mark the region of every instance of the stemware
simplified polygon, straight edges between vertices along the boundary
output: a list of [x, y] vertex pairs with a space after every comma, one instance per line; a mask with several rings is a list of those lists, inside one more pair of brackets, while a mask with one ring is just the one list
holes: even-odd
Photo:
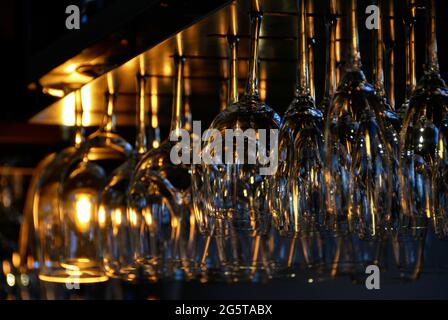
[[314, 231], [323, 224], [324, 211], [321, 198], [323, 194], [323, 173], [322, 150], [323, 145], [322, 122], [323, 116], [321, 111], [316, 108], [310, 93], [308, 70], [308, 56], [306, 32], [306, 7], [304, 1], [298, 1], [299, 19], [298, 39], [299, 53], [298, 72], [295, 98], [286, 111], [280, 131], [279, 140], [279, 166], [274, 177], [271, 199], [272, 207], [273, 221], [281, 234], [295, 236]]
[[[217, 218], [228, 219], [240, 231], [249, 233], [266, 234], [269, 228], [271, 217], [269, 206], [269, 193], [272, 177], [268, 174], [275, 172], [276, 167], [274, 162], [276, 142], [274, 136], [280, 125], [280, 118], [274, 110], [260, 101], [259, 94], [258, 63], [258, 43], [262, 16], [258, 1], [254, 0], [252, 4], [251, 16], [251, 57], [249, 67], [249, 77], [244, 95], [235, 103], [231, 105], [217, 116], [212, 123], [209, 132], [213, 133], [208, 136], [202, 148], [203, 154], [211, 155], [213, 161], [204, 165], [204, 173], [207, 189], [205, 195], [205, 199], [209, 213]], [[225, 147], [221, 146], [217, 147], [214, 142], [217, 137], [225, 136]], [[257, 138], [264, 136], [264, 142]], [[271, 148], [271, 153], [266, 153]], [[267, 141], [268, 135], [271, 141]]]
[[387, 99], [392, 110], [396, 110], [395, 99], [395, 65], [396, 53], [395, 55], [396, 47], [396, 36], [395, 25], [396, 17], [395, 6], [394, 1], [388, 1], [387, 13], [388, 11], [387, 35], [384, 40], [386, 56], [385, 58], [386, 68], [386, 76], [385, 83]]
[[392, 189], [390, 155], [381, 112], [382, 108], [379, 100], [372, 85], [368, 83], [361, 69], [361, 60], [358, 41], [356, 0], [350, 0], [348, 11], [348, 37], [349, 42], [345, 74], [339, 84], [330, 106], [324, 132], [324, 176], [326, 191], [327, 224], [336, 234], [341, 233], [356, 232], [362, 239], [375, 238], [383, 231], [385, 222], [389, 220], [391, 203], [390, 196]]
[[[268, 247], [271, 216], [269, 205], [269, 194], [272, 178], [269, 174], [275, 173], [276, 165], [276, 132], [280, 125], [280, 119], [273, 109], [260, 101], [258, 71], [258, 45], [262, 15], [258, 1], [253, 1], [251, 5], [250, 21], [251, 25], [251, 39], [249, 69], [249, 77], [244, 95], [237, 100], [236, 73], [231, 76], [233, 89], [231, 104], [213, 120], [202, 146], [202, 153], [213, 161], [203, 161], [203, 175], [206, 188], [205, 197], [207, 213], [214, 219], [217, 226], [215, 230], [218, 254], [223, 272], [229, 281], [261, 281], [271, 277], [271, 266], [270, 251]], [[218, 139], [224, 143], [219, 146], [214, 143]], [[265, 152], [271, 147], [270, 153]], [[264, 139], [257, 139], [264, 135]]]
[[[131, 250], [137, 263], [142, 267], [143, 274], [150, 280], [157, 280], [162, 277], [178, 279], [184, 278], [188, 279], [192, 277], [194, 263], [193, 258], [197, 253], [194, 240], [197, 233], [194, 211], [190, 205], [191, 197], [191, 189], [190, 166], [182, 162], [176, 163], [171, 156], [177, 145], [175, 141], [167, 139], [161, 143], [160, 147], [149, 151], [138, 164], [132, 177], [128, 193], [128, 218], [132, 222], [131, 239]], [[186, 132], [186, 120], [183, 99], [183, 74], [185, 58], [175, 54], [174, 59], [176, 71], [175, 75], [172, 114], [170, 137], [174, 136], [177, 140], [179, 135]], [[187, 153], [189, 157], [191, 151], [188, 147]], [[186, 138], [190, 141], [190, 137], [188, 133]]]
[[106, 96], [106, 112], [101, 127], [87, 139], [83, 147], [77, 151], [68, 167], [64, 170], [58, 192], [59, 196], [59, 207], [63, 241], [62, 248], [61, 265], [75, 282], [84, 283], [98, 282], [107, 280], [108, 278], [104, 271], [100, 226], [104, 217], [103, 210], [100, 210], [101, 195], [109, 175], [131, 155], [132, 147], [122, 137], [115, 133], [114, 109], [117, 95], [115, 82], [112, 74], [108, 74], [108, 92]]
[[315, 53], [314, 55], [316, 40], [315, 31], [314, 22], [315, 24], [314, 9], [314, 0], [306, 0], [306, 11], [309, 13], [306, 17], [306, 32], [308, 52], [308, 69], [309, 89], [311, 98], [314, 100], [316, 99], [315, 92]]
[[[60, 263], [60, 258], [62, 254], [62, 236], [61, 223], [59, 213], [59, 200], [57, 193], [61, 183], [62, 173], [72, 160], [72, 158], [81, 147], [84, 140], [82, 122], [82, 100], [81, 89], [77, 89], [74, 94], [75, 116], [74, 126], [75, 130], [72, 145], [58, 153], [50, 154], [39, 163], [30, 185], [25, 208], [25, 214], [30, 214], [34, 225], [23, 227], [30, 230], [34, 227], [35, 246], [38, 271], [38, 275], [41, 280], [53, 282], [66, 282], [68, 275]], [[26, 262], [26, 244], [23, 243], [21, 261]], [[25, 234], [22, 237], [24, 242], [26, 241]], [[24, 226], [28, 221], [26, 219]]]
[[[102, 241], [104, 246], [103, 251], [104, 264], [106, 272], [109, 276], [123, 278], [127, 280], [133, 280], [137, 278], [137, 274], [138, 269], [134, 263], [134, 258], [133, 253], [130, 249], [130, 238], [133, 226], [136, 222], [136, 217], [132, 215], [127, 215], [127, 194], [132, 174], [139, 161], [147, 151], [151, 136], [147, 136], [147, 132], [148, 114], [145, 108], [149, 105], [146, 93], [147, 78], [143, 58], [141, 62], [141, 69], [137, 75], [137, 88], [136, 111], [137, 116], [136, 127], [136, 138], [134, 146], [134, 151], [128, 160], [114, 171], [112, 175], [109, 177], [101, 197], [101, 202], [98, 217], [103, 237]], [[152, 142], [157, 141], [155, 138]]]
[[[228, 33], [227, 38], [229, 58], [228, 63], [228, 71], [229, 77], [226, 95], [226, 103], [224, 108], [220, 108], [222, 113], [229, 106], [238, 102], [239, 95], [238, 90], [238, 50], [239, 38], [237, 34], [236, 7], [236, 2], [233, 2], [230, 6], [230, 15]], [[193, 163], [191, 171], [192, 177], [193, 204], [195, 209], [196, 219], [200, 231], [204, 234], [209, 233], [214, 226], [213, 223], [214, 219], [208, 213], [207, 205], [205, 197], [206, 185], [204, 171], [202, 161], [199, 163]], [[216, 181], [215, 183], [225, 184], [225, 181]], [[201, 150], [194, 150], [198, 153], [201, 153]], [[201, 141], [197, 144], [200, 145]]]
[[[384, 62], [385, 44], [383, 36], [383, 21], [380, 14], [378, 20], [379, 28], [374, 31], [373, 41], [374, 43], [373, 58], [374, 64], [373, 73], [375, 94], [379, 98], [378, 111], [383, 120], [386, 141], [390, 150], [390, 159], [392, 178], [392, 188], [393, 192], [391, 202], [391, 211], [390, 215], [386, 216], [385, 227], [391, 230], [397, 230], [399, 208], [400, 204], [399, 199], [400, 195], [398, 173], [398, 157], [399, 153], [398, 146], [399, 137], [397, 132], [400, 130], [400, 119], [390, 104], [386, 93], [384, 79]], [[381, 0], [377, 0], [376, 4], [380, 9], [383, 3]], [[391, 87], [388, 89], [394, 91]]]
[[[446, 124], [448, 119], [448, 89], [440, 75], [437, 54], [436, 26], [435, 21], [435, 4], [434, 0], [427, 0], [427, 55], [424, 75], [419, 81], [409, 102], [409, 107], [404, 118], [400, 139], [400, 180], [402, 196], [402, 217], [401, 221], [402, 227], [410, 230], [412, 234], [420, 232], [428, 226], [429, 219], [437, 221], [436, 216], [440, 216], [440, 210], [445, 211], [439, 205], [434, 213], [434, 196], [443, 207], [443, 198], [447, 196], [443, 191], [443, 174]], [[436, 176], [435, 171], [439, 172]]]
[[402, 123], [409, 107], [409, 101], [415, 89], [416, 85], [416, 63], [415, 40], [415, 31], [417, 8], [416, 0], [406, 0], [407, 8], [406, 34], [405, 49], [405, 58], [406, 80], [405, 96], [405, 100], [398, 110], [398, 115]]
[[428, 87], [427, 92], [432, 96], [431, 102], [435, 107], [443, 109], [443, 117], [440, 122], [439, 127], [439, 136], [437, 142], [435, 162], [436, 168], [433, 173], [434, 201], [434, 227], [436, 235], [446, 239], [448, 235], [448, 160], [447, 156], [448, 138], [448, 120], [447, 116], [448, 100], [448, 89], [440, 76], [438, 67], [437, 54], [436, 23], [435, 18], [435, 2], [430, 2], [430, 29], [428, 37], [430, 43], [428, 55], [430, 59], [428, 62], [428, 66], [434, 78], [431, 82], [431, 87]]
[[324, 116], [324, 120], [330, 104], [332, 96], [333, 96], [336, 90], [336, 59], [335, 55], [336, 51], [335, 45], [336, 41], [335, 37], [336, 37], [336, 0], [329, 0], [329, 12], [326, 18], [325, 28], [326, 42], [326, 48], [329, 48], [326, 52], [325, 86], [323, 98], [321, 102], [318, 107]]

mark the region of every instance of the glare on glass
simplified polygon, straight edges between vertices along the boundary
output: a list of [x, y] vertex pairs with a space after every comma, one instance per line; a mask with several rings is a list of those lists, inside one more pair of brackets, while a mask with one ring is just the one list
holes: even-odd
[[392, 191], [391, 166], [384, 121], [380, 114], [382, 107], [372, 85], [368, 83], [361, 69], [361, 61], [358, 40], [356, 5], [356, 0], [347, 1], [348, 6], [347, 11], [348, 16], [347, 37], [349, 44], [345, 74], [339, 84], [330, 106], [324, 132], [324, 177], [326, 190], [325, 197], [327, 216], [327, 224], [333, 230], [339, 233], [356, 232], [362, 238], [376, 238], [382, 233], [389, 218], [391, 204], [390, 195]]
[[103, 215], [100, 207], [101, 195], [110, 174], [129, 157], [132, 148], [122, 137], [115, 133], [114, 110], [117, 95], [116, 86], [113, 82], [112, 74], [108, 74], [109, 90], [106, 96], [106, 111], [103, 122], [100, 128], [88, 138], [84, 144], [73, 157], [69, 165], [64, 171], [59, 189], [61, 226], [63, 238], [61, 264], [78, 282], [95, 282], [107, 280], [104, 268], [100, 226]]

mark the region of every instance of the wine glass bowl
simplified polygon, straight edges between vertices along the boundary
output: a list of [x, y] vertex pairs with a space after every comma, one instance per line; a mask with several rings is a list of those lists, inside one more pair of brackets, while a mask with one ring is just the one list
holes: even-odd
[[383, 232], [390, 215], [391, 172], [390, 157], [384, 132], [384, 126], [374, 112], [380, 110], [379, 101], [372, 86], [366, 82], [364, 75], [361, 71], [347, 72], [338, 88], [329, 111], [324, 138], [325, 144], [325, 163], [326, 201], [328, 216], [328, 225], [338, 232], [358, 232], [361, 238], [375, 237]]
[[448, 118], [448, 89], [438, 73], [427, 73], [417, 84], [414, 95], [409, 102], [409, 108], [404, 119], [400, 142], [402, 147], [400, 169], [403, 202], [403, 212], [401, 224], [403, 228], [426, 228], [429, 220], [444, 215], [444, 208], [439, 204], [435, 209], [433, 206], [435, 199], [437, 203], [443, 203], [444, 194], [440, 178], [434, 175], [434, 170], [443, 175], [443, 151], [446, 146], [444, 138], [444, 126]]

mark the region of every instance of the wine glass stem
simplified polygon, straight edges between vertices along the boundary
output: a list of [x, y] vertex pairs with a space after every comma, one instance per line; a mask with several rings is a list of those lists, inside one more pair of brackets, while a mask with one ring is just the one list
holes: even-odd
[[336, 77], [335, 43], [335, 32], [336, 24], [334, 19], [336, 12], [336, 7], [335, 0], [330, 0], [330, 14], [326, 23], [326, 44], [328, 48], [326, 58], [326, 72], [325, 83], [324, 98], [329, 99], [333, 95], [335, 91], [336, 81]]
[[175, 67], [175, 71], [174, 94], [172, 113], [171, 127], [170, 131], [175, 131], [184, 128], [185, 124], [186, 124], [185, 113], [183, 102], [183, 73], [185, 61], [185, 58], [180, 56], [175, 56], [174, 59]]
[[138, 96], [137, 107], [137, 132], [135, 144], [136, 149], [139, 154], [144, 154], [147, 150], [146, 127], [147, 119], [147, 114], [145, 109], [146, 103], [146, 98], [145, 91], [147, 80], [147, 76], [144, 74], [138, 74], [137, 77]]
[[426, 67], [428, 72], [439, 72], [439, 67], [437, 53], [437, 44], [436, 29], [436, 25], [435, 0], [428, 0], [427, 3], [428, 7], [427, 8], [428, 19], [427, 24], [427, 37], [429, 44], [427, 47], [428, 52], [427, 53], [427, 65]]
[[415, 0], [408, 0], [409, 19], [410, 19], [407, 23], [406, 48], [405, 47], [406, 73], [406, 99], [409, 99], [416, 85], [416, 70], [415, 47], [415, 30], [416, 8], [416, 4]]
[[349, 24], [349, 36], [348, 38], [350, 42], [349, 53], [349, 59], [348, 66], [347, 70], [361, 70], [361, 58], [359, 46], [359, 42], [357, 22], [357, 0], [350, 0], [350, 7], [348, 20]]
[[299, 54], [298, 71], [298, 79], [296, 92], [297, 96], [305, 96], [310, 94], [309, 85], [308, 61], [307, 38], [307, 30], [306, 11], [305, 0], [297, 0], [299, 22], [298, 23], [298, 50]]
[[251, 31], [251, 43], [250, 54], [251, 60], [249, 66], [249, 76], [247, 88], [246, 90], [248, 95], [251, 96], [258, 97], [259, 90], [258, 79], [258, 63], [259, 55], [258, 46], [260, 30], [262, 19], [262, 13], [259, 11], [257, 11], [257, 2], [256, 0], [250, 15]]
[[229, 74], [230, 78], [228, 94], [228, 105], [238, 102], [238, 66], [237, 51], [239, 39], [236, 35], [229, 34], [228, 39], [230, 58], [229, 64], [230, 66]]
[[[383, 69], [384, 58], [383, 49], [384, 51], [383, 32], [381, 15], [378, 15], [378, 21], [379, 28], [374, 30], [374, 84], [376, 91], [378, 95], [383, 97], [385, 96], [384, 85], [384, 67]], [[381, 9], [382, 2], [381, 0], [377, 0], [376, 5]]]
[[306, 3], [306, 12], [309, 14], [306, 14], [307, 28], [306, 33], [309, 41], [307, 42], [308, 50], [308, 78], [309, 84], [308, 86], [310, 94], [314, 100], [315, 98], [315, 90], [314, 67], [314, 43], [315, 39], [314, 26], [314, 17], [309, 13], [314, 14], [314, 0], [303, 0], [307, 2]]
[[83, 115], [82, 98], [81, 89], [77, 89], [75, 92], [75, 129], [74, 144], [76, 148], [79, 148], [82, 143], [84, 140], [84, 133], [82, 121]]
[[115, 122], [114, 111], [116, 100], [117, 94], [108, 92], [106, 94], [107, 105], [106, 106], [106, 113], [104, 117], [103, 122], [102, 128], [105, 132], [110, 133], [115, 131]]
[[394, 1], [389, 1], [389, 8], [388, 6], [389, 18], [388, 33], [390, 41], [390, 45], [387, 49], [387, 77], [386, 84], [387, 88], [386, 92], [388, 99], [388, 101], [393, 110], [395, 107], [395, 77], [394, 75], [395, 65], [395, 14]]

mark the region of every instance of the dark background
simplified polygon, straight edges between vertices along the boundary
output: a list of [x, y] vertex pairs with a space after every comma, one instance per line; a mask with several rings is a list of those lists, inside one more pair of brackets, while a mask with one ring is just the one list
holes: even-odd
[[[35, 57], [72, 31], [65, 29], [65, 8], [71, 4], [79, 5], [83, 10], [83, 23], [87, 24], [95, 19], [100, 11], [119, 0], [102, 0], [93, 2], [82, 0], [1, 0], [0, 5], [0, 60], [1, 64], [0, 91], [0, 166], [17, 166], [32, 167], [49, 152], [54, 152], [66, 145], [69, 135], [64, 128], [53, 126], [31, 126], [26, 124], [27, 120], [36, 113], [51, 103], [53, 98], [43, 96], [27, 89], [27, 85], [34, 75], [30, 73], [31, 66], [38, 63]], [[405, 287], [390, 287], [385, 283], [384, 295], [364, 291], [362, 287], [347, 289], [349, 280], [340, 280], [325, 284], [319, 290], [312, 287], [303, 287], [301, 291], [296, 290], [296, 284], [291, 282], [283, 282], [262, 286], [235, 287], [230, 292], [226, 286], [217, 285], [213, 287], [213, 294], [209, 294], [208, 289], [194, 285], [183, 288], [176, 298], [195, 296], [202, 298], [219, 298], [228, 297], [228, 293], [233, 292], [233, 297], [248, 298], [260, 297], [271, 298], [293, 297], [289, 294], [295, 291], [295, 298], [314, 297], [334, 298], [339, 297], [361, 297], [365, 298], [392, 297], [421, 298], [427, 296], [426, 292], [432, 292], [432, 297], [447, 298], [446, 276], [423, 275], [419, 282]], [[396, 12], [396, 106], [400, 105], [403, 101], [405, 90], [404, 48], [405, 34], [403, 23], [405, 17], [405, 0], [395, 0]], [[316, 0], [318, 15], [315, 25], [317, 34], [316, 45], [316, 82], [317, 102], [320, 101], [323, 91], [325, 64], [324, 14], [326, 1]], [[443, 78], [448, 80], [448, 45], [446, 39], [448, 28], [447, 0], [439, 0], [437, 6], [437, 24], [440, 71]], [[371, 81], [372, 59], [372, 32], [365, 29], [364, 23], [359, 23], [360, 42], [364, 68], [367, 78]], [[419, 9], [417, 20], [417, 78], [421, 77], [425, 58], [425, 18], [424, 9]], [[284, 100], [280, 102], [267, 100], [268, 104], [278, 107], [278, 112], [282, 115], [293, 92], [287, 92]], [[360, 21], [365, 19], [363, 9], [374, 1], [368, 0], [359, 0], [358, 5]], [[132, 131], [121, 127], [119, 132], [132, 141]], [[298, 279], [303, 285], [307, 279]], [[198, 118], [193, 109], [193, 119]], [[419, 1], [419, 5], [423, 6], [425, 1]]]

